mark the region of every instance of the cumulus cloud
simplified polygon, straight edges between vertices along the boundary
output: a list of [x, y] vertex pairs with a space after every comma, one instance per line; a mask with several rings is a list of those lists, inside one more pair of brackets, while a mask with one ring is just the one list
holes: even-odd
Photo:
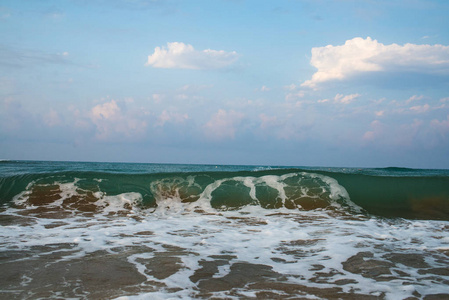
[[375, 120], [370, 124], [371, 130], [365, 132], [363, 136], [363, 140], [366, 141], [372, 141], [382, 136], [385, 129], [385, 125], [379, 121], [377, 120]]
[[224, 68], [234, 63], [238, 59], [238, 55], [235, 51], [231, 52], [227, 52], [222, 50], [214, 50], [208, 49], [200, 51], [194, 49], [192, 45], [181, 43], [183, 42], [174, 42], [170, 43], [167, 43], [167, 47], [156, 47], [153, 54], [149, 55], [146, 65], [156, 68], [167, 68], [190, 69], [217, 69]]
[[210, 138], [218, 140], [230, 138], [230, 139], [234, 139], [237, 127], [241, 122], [244, 117], [243, 113], [231, 110], [231, 111], [220, 109], [217, 113], [213, 115], [211, 119], [205, 124], [206, 135]]
[[358, 37], [347, 41], [343, 45], [335, 46], [331, 45], [320, 47], [312, 48], [311, 65], [318, 69], [313, 75], [311, 79], [301, 84], [305, 87], [316, 88], [323, 83], [336, 80], [345, 80], [364, 73], [383, 72], [387, 73], [408, 72], [412, 72], [428, 74], [445, 75], [449, 74], [449, 46], [439, 45], [421, 45], [411, 44], [399, 45], [397, 44], [385, 45], [368, 37], [365, 39]]
[[420, 95], [421, 96], [414, 95], [412, 96], [407, 100], [406, 101], [407, 105], [408, 104], [412, 102], [417, 101], [424, 99], [424, 96]]
[[385, 112], [386, 111], [383, 110], [379, 111], [375, 111], [375, 115], [378, 117], [380, 117], [384, 116]]
[[155, 103], [160, 103], [165, 97], [165, 95], [163, 94], [156, 94], [156, 93], [152, 95], [152, 99], [153, 99]]
[[335, 103], [348, 104], [354, 101], [361, 96], [359, 95], [361, 94], [351, 94], [349, 95], [337, 94], [334, 99], [334, 101]]
[[447, 120], [438, 121], [440, 120], [435, 119], [431, 121], [431, 125], [438, 130], [439, 130], [441, 135], [445, 135], [445, 134], [449, 133], [449, 114], [446, 119]]
[[410, 108], [411, 111], [418, 113], [422, 113], [427, 112], [430, 108], [429, 104], [425, 104], [423, 105], [419, 105], [411, 107]]
[[174, 112], [170, 112], [164, 109], [158, 118], [156, 123], [155, 124], [156, 127], [160, 127], [164, 126], [165, 123], [170, 122], [177, 123], [181, 123], [185, 121], [189, 118], [188, 114], [182, 114]]
[[92, 108], [91, 112], [92, 114], [92, 118], [95, 120], [105, 120], [116, 119], [120, 117], [120, 109], [117, 104], [115, 100], [111, 100], [110, 102], [107, 102], [103, 104], [96, 105], [96, 106]]
[[124, 112], [120, 107], [115, 100], [111, 100], [111, 101], [96, 105], [91, 110], [89, 114], [91, 121], [96, 127], [96, 137], [101, 140], [106, 140], [111, 137], [122, 136], [129, 138], [135, 136], [141, 135], [145, 131], [147, 124], [144, 120], [140, 120], [136, 115], [131, 112]]
[[285, 100], [287, 101], [291, 101], [299, 98], [303, 98], [305, 95], [304, 91], [293, 91], [289, 93], [285, 96]]

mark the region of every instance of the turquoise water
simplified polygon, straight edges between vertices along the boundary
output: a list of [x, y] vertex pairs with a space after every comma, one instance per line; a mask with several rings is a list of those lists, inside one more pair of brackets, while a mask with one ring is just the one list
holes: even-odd
[[[182, 201], [194, 201], [199, 199], [207, 187], [217, 185], [210, 198], [211, 206], [234, 209], [248, 205], [259, 205], [265, 208], [276, 208], [283, 207], [299, 209], [328, 206], [338, 202], [344, 206], [359, 206], [365, 213], [388, 217], [400, 217], [416, 219], [438, 219], [449, 220], [449, 170], [426, 170], [399, 168], [378, 168], [374, 169], [291, 167], [269, 166], [243, 166], [115, 163], [55, 162], [20, 161], [0, 162], [0, 203], [12, 202], [13, 197], [27, 189], [31, 183], [36, 191], [40, 187], [54, 183], [77, 181], [75, 185], [87, 192], [99, 192], [109, 195], [134, 192], [140, 193], [142, 197], [141, 206], [157, 207], [156, 200], [162, 188], [167, 192], [178, 193]], [[336, 181], [334, 185], [345, 190], [346, 194], [336, 199], [329, 198], [330, 185], [316, 176], [323, 176], [328, 179]]]

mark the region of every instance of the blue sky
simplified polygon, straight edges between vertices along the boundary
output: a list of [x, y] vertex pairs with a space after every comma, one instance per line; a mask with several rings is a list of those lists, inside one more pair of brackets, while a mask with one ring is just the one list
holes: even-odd
[[416, 0], [391, 1], [353, 0], [313, 0], [258, 1], [242, 0], [191, 1], [161, 0], [64, 0], [60, 1], [2, 0], [0, 7], [0, 158], [7, 159], [233, 164], [316, 166], [449, 168], [449, 2]]

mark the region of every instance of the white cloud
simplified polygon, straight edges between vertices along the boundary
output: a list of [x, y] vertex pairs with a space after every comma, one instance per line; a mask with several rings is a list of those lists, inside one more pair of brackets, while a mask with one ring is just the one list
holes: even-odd
[[364, 141], [373, 141], [377, 139], [382, 136], [385, 129], [385, 128], [384, 124], [377, 120], [375, 120], [370, 124], [371, 130], [364, 133], [363, 138]]
[[[376, 100], [371, 100], [370, 102], [375, 105], [377, 105], [377, 106], [382, 104], [383, 103], [387, 101], [388, 100], [384, 97], [385, 98], [381, 98]], [[395, 99], [394, 101], [396, 101]]]
[[49, 109], [51, 110], [44, 116], [44, 122], [47, 126], [52, 127], [56, 126], [61, 124], [61, 120], [58, 113], [53, 109]]
[[435, 128], [439, 130], [442, 135], [443, 135], [448, 132], [449, 132], [449, 115], [448, 115], [446, 120], [444, 120], [440, 121], [435, 119], [431, 121], [431, 125]]
[[342, 94], [337, 94], [334, 99], [334, 101], [335, 103], [348, 104], [354, 101], [361, 96], [359, 95], [361, 94], [354, 94], [346, 95], [346, 96]]
[[427, 112], [430, 108], [429, 104], [423, 104], [425, 105], [421, 105], [410, 107], [410, 110], [417, 113], [422, 113]]
[[100, 104], [92, 108], [91, 112], [92, 114], [92, 119], [97, 120], [102, 120], [115, 119], [119, 118], [120, 110], [115, 100], [111, 100], [110, 102], [107, 102], [103, 104]]
[[283, 87], [287, 90], [291, 90], [290, 91], [296, 90], [297, 86], [298, 85], [292, 84], [291, 85], [285, 86]]
[[330, 45], [323, 47], [312, 48], [312, 53], [311, 64], [318, 69], [311, 79], [304, 82], [302, 86], [314, 88], [323, 83], [335, 80], [345, 80], [361, 73], [376, 72], [416, 72], [430, 74], [449, 74], [449, 46], [437, 45], [426, 45], [406, 44], [402, 46], [397, 44], [385, 45], [368, 37], [365, 39], [358, 37], [351, 40], [347, 40], [344, 45], [336, 46]]
[[241, 122], [244, 117], [244, 113], [233, 111], [227, 111], [220, 109], [205, 125], [206, 135], [210, 138], [218, 140], [229, 138], [234, 139], [235, 135], [237, 128], [236, 128]]
[[157, 126], [161, 127], [165, 125], [164, 124], [168, 122], [181, 123], [185, 121], [189, 118], [188, 114], [182, 114], [174, 112], [170, 112], [166, 110], [163, 110], [163, 111], [158, 118], [156, 123], [155, 124], [156, 128]]
[[285, 96], [285, 100], [288, 101], [294, 100], [299, 98], [303, 98], [305, 95], [304, 91], [294, 91], [289, 93]]
[[109, 102], [101, 103], [92, 108], [89, 114], [91, 121], [96, 127], [96, 137], [101, 140], [106, 140], [117, 135], [121, 136], [130, 137], [141, 135], [145, 130], [147, 126], [146, 122], [138, 119], [137, 113], [127, 111], [125, 114], [114, 99]]
[[421, 95], [421, 96], [414, 95], [410, 97], [406, 102], [408, 104], [412, 102], [421, 100], [425, 97]]
[[155, 103], [160, 103], [162, 99], [163, 100], [165, 97], [165, 95], [163, 94], [154, 94], [152, 95], [152, 99], [153, 99]]
[[214, 88], [213, 87], [212, 83], [211, 85], [186, 85], [182, 86], [179, 90], [185, 93], [198, 93], [198, 92], [212, 88]]
[[386, 111], [383, 110], [379, 111], [375, 111], [375, 115], [378, 117], [380, 117], [384, 116], [385, 112]]
[[214, 50], [208, 49], [200, 51], [194, 49], [193, 45], [186, 44], [179, 42], [175, 42], [171, 43], [167, 43], [167, 48], [163, 47], [156, 47], [153, 54], [148, 57], [147, 66], [151, 66], [155, 68], [168, 68], [191, 69], [215, 69], [224, 68], [232, 64], [238, 59], [238, 55], [235, 51], [231, 52], [227, 52], [222, 50]]

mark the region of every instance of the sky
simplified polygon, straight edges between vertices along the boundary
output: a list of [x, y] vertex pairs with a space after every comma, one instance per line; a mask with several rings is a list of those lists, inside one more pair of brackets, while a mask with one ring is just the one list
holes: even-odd
[[0, 0], [0, 159], [29, 160], [104, 161], [164, 163], [363, 167], [449, 168], [449, 1], [443, 0], [202, 0]]

